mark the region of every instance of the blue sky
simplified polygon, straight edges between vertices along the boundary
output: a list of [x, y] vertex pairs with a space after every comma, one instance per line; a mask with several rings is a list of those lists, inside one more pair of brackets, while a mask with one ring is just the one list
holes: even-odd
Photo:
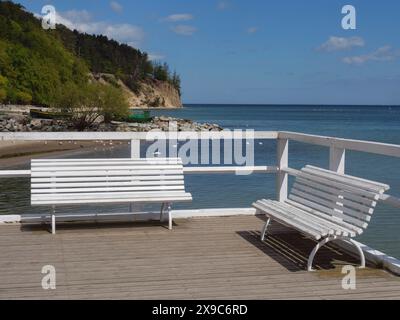
[[[91, 33], [104, 33], [147, 52], [155, 59], [164, 60], [181, 75], [184, 103], [295, 104], [400, 104], [400, 0], [351, 0], [347, 1], [331, 0], [246, 0], [115, 0], [72, 0], [68, 1], [50, 0], [18, 1], [30, 11], [39, 13], [44, 4], [53, 4], [63, 22]], [[343, 5], [352, 4], [357, 9], [357, 30], [344, 30], [341, 25]]]

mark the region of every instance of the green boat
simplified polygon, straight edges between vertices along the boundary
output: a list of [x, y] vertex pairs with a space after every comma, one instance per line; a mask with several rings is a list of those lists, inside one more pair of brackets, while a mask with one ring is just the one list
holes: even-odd
[[151, 122], [153, 119], [153, 117], [151, 117], [150, 111], [147, 110], [143, 111], [133, 111], [133, 113], [127, 117], [126, 121], [130, 122], [143, 123]]
[[31, 109], [30, 111], [30, 115], [32, 118], [45, 119], [52, 119], [50, 120], [57, 119], [64, 119], [69, 117], [69, 115], [58, 112], [43, 111], [39, 109]]

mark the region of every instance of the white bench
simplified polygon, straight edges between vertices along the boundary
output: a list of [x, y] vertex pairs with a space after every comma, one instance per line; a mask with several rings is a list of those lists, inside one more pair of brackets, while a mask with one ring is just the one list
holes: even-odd
[[55, 234], [56, 225], [56, 206], [82, 205], [91, 204], [158, 203], [162, 204], [160, 215], [160, 221], [166, 212], [168, 214], [170, 231], [172, 227], [171, 203], [176, 202], [184, 202], [191, 201], [193, 196], [185, 191], [182, 159], [173, 158], [167, 159], [155, 158], [153, 159], [56, 159], [31, 160], [31, 206], [48, 206], [52, 208], [51, 217], [52, 233]]
[[352, 238], [361, 235], [368, 226], [377, 203], [383, 193], [390, 189], [388, 185], [351, 176], [338, 174], [334, 172], [311, 166], [307, 166], [296, 173], [296, 179], [288, 199], [283, 202], [268, 200], [260, 200], [253, 204], [255, 208], [266, 215], [268, 219], [262, 231], [261, 238], [264, 241], [270, 221], [274, 220], [282, 224], [295, 229], [307, 236], [319, 242], [309, 256], [308, 265], [308, 270], [312, 271], [313, 260], [318, 250], [328, 242], [339, 239], [349, 242], [356, 246], [361, 258], [361, 267], [365, 267], [365, 257], [361, 248]]

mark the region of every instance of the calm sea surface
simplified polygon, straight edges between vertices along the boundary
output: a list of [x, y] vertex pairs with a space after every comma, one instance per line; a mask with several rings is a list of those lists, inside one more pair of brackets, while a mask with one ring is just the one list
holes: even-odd
[[[346, 106], [263, 106], [241, 105], [187, 105], [183, 110], [156, 111], [152, 114], [185, 118], [201, 122], [217, 123], [226, 128], [254, 129], [260, 131], [291, 131], [347, 138], [400, 144], [400, 107]], [[175, 206], [175, 208], [203, 208], [250, 207], [252, 202], [261, 198], [274, 198], [275, 175], [256, 174], [249, 176], [219, 175], [190, 175], [186, 177], [187, 188], [194, 196], [194, 203], [184, 206]], [[350, 174], [376, 180], [391, 185], [390, 194], [400, 197], [400, 159], [349, 151], [346, 160], [346, 172]], [[359, 240], [375, 248], [400, 258], [400, 210], [379, 203], [369, 228]], [[38, 212], [49, 212], [46, 208], [31, 208], [29, 204], [30, 188], [30, 179], [1, 179], [0, 194], [0, 214], [20, 214]], [[328, 167], [329, 152], [327, 148], [292, 142], [290, 146], [290, 166], [298, 169], [307, 164]], [[275, 165], [275, 153], [276, 141], [256, 141], [256, 165]], [[100, 150], [80, 156], [85, 158], [108, 157], [129, 157], [129, 146], [116, 147], [111, 150], [104, 150], [99, 146]], [[92, 207], [79, 208], [80, 212], [109, 211], [118, 211], [126, 209], [126, 206]], [[76, 212], [78, 208], [59, 208], [63, 212]], [[19, 166], [18, 168], [27, 168], [27, 166]]]

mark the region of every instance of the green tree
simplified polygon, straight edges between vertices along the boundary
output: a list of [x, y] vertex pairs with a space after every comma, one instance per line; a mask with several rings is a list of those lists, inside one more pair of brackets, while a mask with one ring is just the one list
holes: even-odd
[[7, 78], [6, 78], [1, 75], [0, 76], [0, 102], [6, 102], [7, 96], [7, 86], [8, 82]]
[[168, 68], [167, 64], [161, 64], [156, 62], [155, 64], [154, 62], [153, 72], [153, 76], [156, 80], [163, 81], [167, 81], [169, 77]]
[[69, 84], [64, 87], [63, 92], [58, 96], [53, 104], [53, 108], [57, 109], [62, 113], [66, 115], [71, 125], [80, 131], [84, 131], [86, 129], [91, 127], [100, 116], [97, 106], [99, 105], [99, 98], [96, 94], [96, 90], [93, 85], [89, 84], [85, 86], [81, 87], [74, 84]]
[[181, 96], [181, 81], [180, 76], [175, 72], [177, 71], [175, 71], [172, 76], [170, 83], [171, 81], [171, 83], [175, 88], [178, 92], [179, 96]]
[[72, 84], [68, 85], [59, 96], [53, 106], [58, 111], [66, 115], [73, 127], [80, 131], [90, 128], [103, 117], [105, 122], [109, 122], [115, 119], [120, 119], [126, 117], [129, 113], [129, 106], [126, 98], [121, 89], [109, 85], [97, 83], [89, 83], [84, 86], [79, 86]]
[[126, 118], [129, 114], [129, 104], [125, 95], [122, 89], [109, 85], [97, 85], [97, 89], [100, 100], [99, 109], [100, 114], [104, 117], [104, 122], [108, 123], [113, 120]]

